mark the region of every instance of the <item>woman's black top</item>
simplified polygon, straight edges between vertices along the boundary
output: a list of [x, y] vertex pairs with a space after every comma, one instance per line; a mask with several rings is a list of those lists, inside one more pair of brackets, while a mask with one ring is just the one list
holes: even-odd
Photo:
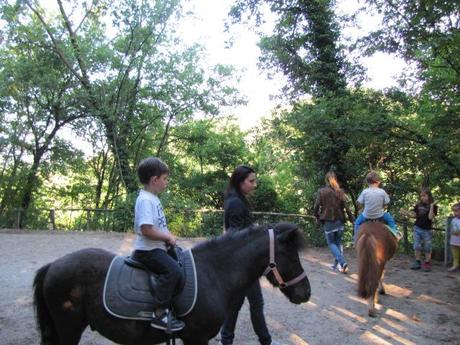
[[229, 192], [224, 202], [224, 223], [226, 231], [237, 231], [242, 229], [251, 225], [254, 221], [252, 214], [251, 214], [249, 205], [247, 201], [244, 197], [239, 194], [235, 192]]

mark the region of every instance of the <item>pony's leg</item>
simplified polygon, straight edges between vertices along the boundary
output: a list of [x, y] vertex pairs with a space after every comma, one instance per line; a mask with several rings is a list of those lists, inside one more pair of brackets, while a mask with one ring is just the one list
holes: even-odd
[[386, 292], [385, 287], [383, 283], [384, 276], [384, 272], [382, 272], [382, 275], [379, 281], [379, 294], [382, 295], [386, 295]]
[[83, 316], [78, 313], [66, 312], [62, 312], [56, 317], [54, 317], [54, 321], [58, 335], [59, 341], [59, 345], [78, 345], [80, 341], [83, 332], [87, 326], [87, 322], [84, 321]]
[[87, 326], [83, 327], [80, 325], [75, 325], [74, 327], [70, 328], [69, 327], [65, 328], [58, 329], [58, 330], [60, 345], [78, 345], [80, 341], [83, 332], [86, 327]]
[[377, 297], [377, 293], [375, 292], [373, 296], [371, 296], [368, 300], [368, 315], [371, 317], [376, 317], [376, 311], [375, 306]]

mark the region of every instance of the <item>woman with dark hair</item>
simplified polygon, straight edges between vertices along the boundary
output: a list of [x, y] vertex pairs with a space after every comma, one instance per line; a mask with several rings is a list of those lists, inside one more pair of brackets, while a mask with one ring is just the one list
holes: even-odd
[[[224, 208], [224, 231], [238, 231], [248, 227], [255, 222], [250, 210], [250, 205], [247, 196], [255, 190], [257, 186], [257, 180], [255, 171], [250, 166], [241, 165], [234, 170], [231, 176], [225, 193]], [[245, 295], [249, 301], [251, 319], [254, 330], [258, 337], [260, 344], [265, 345], [279, 345], [279, 343], [272, 341], [271, 336], [268, 330], [263, 312], [264, 301], [259, 280], [247, 290]], [[228, 313], [221, 329], [221, 345], [233, 345], [234, 333], [239, 312], [244, 302], [244, 297], [243, 299], [234, 302], [231, 309]]]
[[342, 273], [346, 273], [348, 269], [348, 265], [343, 255], [342, 237], [344, 232], [345, 212], [350, 220], [353, 224], [354, 218], [350, 211], [346, 205], [346, 199], [344, 191], [340, 187], [335, 173], [330, 170], [325, 177], [326, 187], [320, 188], [318, 191], [314, 206], [314, 213], [318, 221], [322, 223], [327, 244], [334, 257], [334, 263], [330, 268], [337, 269]]
[[257, 180], [255, 171], [251, 167], [243, 165], [239, 165], [233, 172], [230, 178], [224, 197], [224, 221], [225, 231], [234, 231], [247, 227], [255, 221], [250, 211], [250, 206], [246, 196], [253, 192], [257, 186]]

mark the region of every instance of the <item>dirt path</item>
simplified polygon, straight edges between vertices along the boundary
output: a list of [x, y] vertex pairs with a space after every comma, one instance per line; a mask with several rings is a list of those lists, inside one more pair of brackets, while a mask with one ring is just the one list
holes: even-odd
[[[298, 306], [290, 304], [280, 291], [272, 288], [265, 279], [261, 279], [266, 303], [265, 313], [273, 338], [286, 344], [304, 345], [353, 344], [406, 344], [410, 345], [459, 344], [460, 316], [460, 273], [448, 273], [440, 263], [435, 262], [431, 273], [409, 271], [410, 257], [400, 256], [390, 262], [386, 276], [387, 296], [383, 296], [378, 307], [379, 317], [375, 319], [367, 318], [367, 307], [364, 301], [356, 297], [356, 262], [353, 250], [346, 251], [346, 256], [350, 265], [350, 271], [346, 276], [328, 269], [331, 258], [327, 249], [313, 248], [302, 254], [303, 264], [312, 285], [312, 297], [309, 303]], [[2, 255], [0, 279], [0, 345], [36, 345], [40, 344], [33, 313], [31, 285], [35, 271], [43, 265], [72, 251], [87, 247], [100, 247], [123, 255], [131, 252], [132, 235], [95, 232], [19, 232], [0, 230], [0, 251]], [[254, 345], [258, 344], [251, 326], [246, 303], [238, 320], [235, 344]], [[109, 345], [114, 343], [87, 329], [80, 345]], [[182, 239], [178, 243], [184, 247], [192, 246], [194, 241]], [[209, 344], [217, 345], [216, 339]]]

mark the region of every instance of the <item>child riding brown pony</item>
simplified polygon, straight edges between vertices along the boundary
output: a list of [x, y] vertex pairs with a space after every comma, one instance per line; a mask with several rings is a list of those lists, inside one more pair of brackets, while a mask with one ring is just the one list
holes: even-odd
[[386, 262], [392, 258], [398, 247], [398, 241], [395, 237], [386, 227], [382, 222], [366, 222], [361, 225], [356, 245], [358, 256], [358, 296], [368, 300], [368, 315], [372, 317], [376, 317], [375, 303], [378, 303], [377, 288], [379, 288], [379, 294], [385, 294], [385, 289], [383, 283], [384, 271]]

